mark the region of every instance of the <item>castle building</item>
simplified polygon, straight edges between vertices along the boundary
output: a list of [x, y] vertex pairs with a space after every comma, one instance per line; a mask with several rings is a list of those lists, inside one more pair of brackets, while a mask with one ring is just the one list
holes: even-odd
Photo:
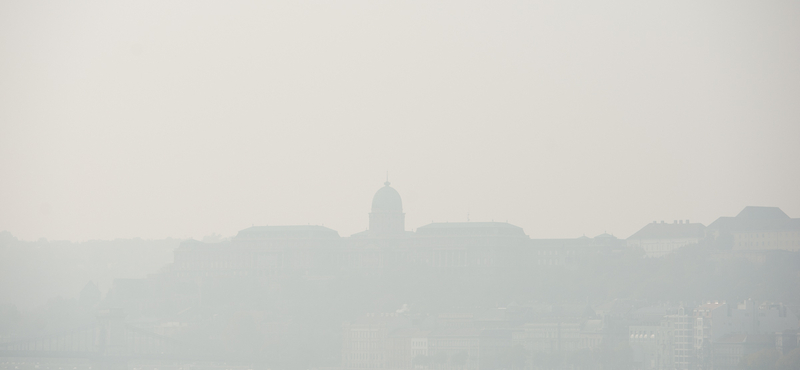
[[191, 240], [183, 242], [175, 252], [174, 262], [167, 272], [180, 280], [194, 281], [214, 277], [250, 277], [278, 286], [281, 277], [301, 276], [307, 278], [321, 278], [334, 276], [345, 271], [355, 271], [369, 274], [391, 269], [426, 268], [441, 270], [475, 270], [521, 268], [560, 268], [566, 265], [577, 265], [599, 254], [617, 252], [625, 248], [625, 240], [606, 234], [591, 238], [585, 237], [566, 239], [531, 239], [522, 228], [505, 222], [459, 222], [431, 223], [417, 228], [415, 232], [406, 230], [402, 199], [398, 191], [388, 181], [373, 195], [369, 217], [369, 228], [345, 238], [330, 228], [315, 225], [255, 226], [242, 230], [230, 240], [212, 243]]
[[348, 237], [342, 237], [334, 230], [322, 226], [304, 225], [278, 226], [255, 226], [242, 230], [231, 240], [218, 243], [208, 243], [191, 240], [183, 243], [175, 252], [175, 260], [170, 272], [182, 279], [193, 279], [220, 276], [247, 276], [268, 280], [277, 276], [329, 276], [344, 270], [370, 271], [390, 268], [413, 267], [448, 269], [490, 268], [521, 262], [519, 258], [531, 248], [530, 239], [520, 227], [503, 222], [479, 222], [433, 223], [418, 228], [416, 232], [406, 231], [401, 195], [387, 181], [375, 194], [372, 200], [368, 229]]

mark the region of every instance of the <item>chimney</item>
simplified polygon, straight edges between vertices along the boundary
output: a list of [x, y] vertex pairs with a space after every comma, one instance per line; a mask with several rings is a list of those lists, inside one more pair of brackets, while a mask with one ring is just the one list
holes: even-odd
[[685, 222], [687, 224], [691, 223], [690, 222], [689, 219], [686, 219]]

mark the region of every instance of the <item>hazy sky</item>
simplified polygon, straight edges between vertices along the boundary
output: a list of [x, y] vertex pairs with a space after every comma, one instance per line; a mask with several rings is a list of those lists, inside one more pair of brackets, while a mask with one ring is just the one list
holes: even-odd
[[719, 216], [733, 216], [747, 205], [778, 206], [795, 218], [800, 212], [800, 1], [533, 2], [327, 1], [257, 2], [57, 2], [3, 1], [0, 8], [0, 226], [21, 239], [199, 238], [216, 232], [228, 237], [251, 225], [324, 224], [345, 236], [366, 229], [372, 195], [383, 183], [386, 171], [403, 198], [408, 230], [436, 221], [506, 221], [521, 226], [531, 237], [574, 237], [608, 232], [624, 238], [653, 220], [687, 219], [708, 224]]

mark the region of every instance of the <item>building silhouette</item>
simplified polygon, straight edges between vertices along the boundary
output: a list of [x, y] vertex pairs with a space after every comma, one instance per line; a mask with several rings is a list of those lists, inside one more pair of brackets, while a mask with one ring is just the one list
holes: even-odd
[[431, 223], [420, 227], [414, 232], [406, 230], [401, 196], [388, 181], [374, 194], [369, 215], [369, 229], [344, 238], [336, 231], [323, 226], [309, 225], [274, 226], [255, 226], [242, 230], [232, 239], [224, 242], [210, 243], [192, 240], [184, 242], [175, 252], [174, 264], [168, 269], [169, 274], [181, 279], [193, 279], [217, 276], [247, 276], [263, 279], [285, 276], [331, 276], [344, 271], [374, 271], [403, 268], [463, 269], [472, 270], [540, 266], [557, 266], [572, 263], [595, 254], [620, 249], [625, 246], [625, 241], [604, 233], [596, 238], [554, 239], [532, 240], [522, 228], [505, 222], [473, 222]]

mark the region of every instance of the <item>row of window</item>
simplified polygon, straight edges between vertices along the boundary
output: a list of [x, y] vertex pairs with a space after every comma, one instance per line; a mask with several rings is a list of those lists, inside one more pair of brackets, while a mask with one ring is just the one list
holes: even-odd
[[382, 360], [384, 356], [383, 355], [382, 353], [373, 353], [366, 352], [362, 353], [354, 353], [346, 354], [345, 357], [346, 360]]
[[544, 260], [540, 259], [541, 260], [537, 260], [537, 264], [540, 265], [559, 265], [559, 260], [557, 259]]
[[378, 331], [356, 330], [352, 330], [350, 331], [351, 335], [351, 338], [380, 338], [381, 336], [380, 332]]

